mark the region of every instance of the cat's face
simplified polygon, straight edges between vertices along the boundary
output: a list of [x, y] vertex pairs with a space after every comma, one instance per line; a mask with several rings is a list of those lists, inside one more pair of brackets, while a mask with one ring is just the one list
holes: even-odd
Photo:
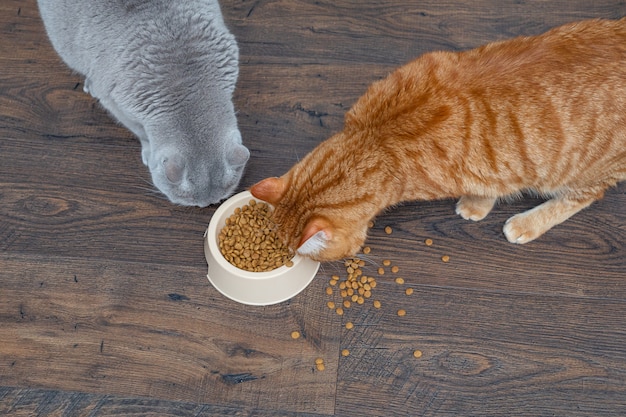
[[345, 133], [340, 133], [321, 144], [280, 178], [268, 178], [252, 186], [250, 190], [255, 197], [268, 202], [274, 206], [273, 218], [278, 228], [277, 233], [289, 246], [300, 254], [319, 261], [332, 261], [352, 256], [357, 253], [365, 241], [367, 234], [367, 224], [380, 210], [376, 188], [380, 185], [374, 178], [379, 176], [371, 167], [378, 163], [356, 152], [346, 152], [342, 147], [345, 137]]
[[268, 178], [252, 186], [250, 191], [256, 197], [268, 202], [274, 206], [273, 219], [278, 225], [277, 235], [301, 255], [306, 256], [318, 261], [332, 261], [355, 255], [366, 240], [367, 222], [350, 212], [350, 208], [344, 206], [341, 210], [323, 206], [315, 207], [302, 194], [296, 193], [294, 188], [290, 188], [289, 174], [279, 178]]
[[228, 117], [224, 117], [217, 123], [211, 123], [207, 118], [201, 119], [199, 123], [181, 118], [174, 122], [160, 123], [157, 132], [147, 128], [149, 143], [144, 144], [144, 157], [150, 170], [154, 185], [174, 203], [180, 205], [204, 207], [219, 202], [233, 193], [239, 183], [250, 154], [247, 148], [242, 145], [241, 135], [237, 127], [234, 112]]

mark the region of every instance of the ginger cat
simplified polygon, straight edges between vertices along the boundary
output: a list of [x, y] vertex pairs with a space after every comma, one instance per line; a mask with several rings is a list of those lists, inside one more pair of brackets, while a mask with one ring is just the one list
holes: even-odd
[[344, 129], [321, 144], [280, 178], [265, 179], [250, 188], [253, 195], [274, 205], [274, 218], [279, 227], [279, 235], [299, 253], [320, 261], [336, 260], [355, 254], [365, 242], [368, 222], [382, 210], [402, 201], [459, 198], [455, 211], [464, 218], [479, 221], [488, 214], [498, 199], [528, 191], [551, 198], [539, 206], [510, 218], [503, 228], [506, 239], [514, 243], [527, 243], [602, 197], [606, 189], [626, 179], [626, 19], [618, 20], [593, 20], [564, 25], [539, 36], [518, 38], [459, 53], [443, 52], [429, 53], [399, 68], [385, 79], [374, 83], [346, 115]]

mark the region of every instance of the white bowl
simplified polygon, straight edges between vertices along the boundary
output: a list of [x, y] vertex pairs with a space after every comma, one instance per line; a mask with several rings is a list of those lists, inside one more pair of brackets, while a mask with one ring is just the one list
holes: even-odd
[[315, 276], [319, 268], [320, 263], [296, 254], [292, 260], [294, 265], [290, 267], [283, 266], [267, 272], [250, 272], [236, 267], [226, 260], [220, 252], [218, 238], [220, 231], [225, 225], [226, 219], [232, 215], [237, 207], [242, 207], [252, 199], [259, 200], [253, 197], [249, 191], [244, 191], [227, 200], [216, 210], [211, 219], [205, 235], [204, 243], [205, 255], [208, 265], [208, 279], [217, 290], [227, 297], [240, 303], [251, 305], [269, 305], [279, 303], [292, 298], [308, 286]]

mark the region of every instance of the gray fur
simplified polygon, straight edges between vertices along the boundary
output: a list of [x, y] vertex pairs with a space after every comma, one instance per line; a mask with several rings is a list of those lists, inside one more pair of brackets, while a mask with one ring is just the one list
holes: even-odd
[[217, 0], [38, 0], [41, 15], [53, 46], [69, 67], [85, 76], [85, 90], [94, 96], [118, 120], [141, 140], [143, 162], [149, 167], [154, 185], [175, 204], [205, 206], [218, 202], [232, 193], [238, 184], [249, 155], [248, 148], [243, 147], [232, 101], [232, 96], [238, 75], [238, 48], [234, 37], [225, 26]]

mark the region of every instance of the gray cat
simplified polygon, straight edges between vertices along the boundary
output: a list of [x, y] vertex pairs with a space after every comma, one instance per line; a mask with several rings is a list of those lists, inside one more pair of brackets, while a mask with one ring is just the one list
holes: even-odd
[[85, 90], [95, 97], [118, 120], [141, 140], [143, 162], [149, 167], [154, 185], [174, 203], [201, 207], [218, 202], [231, 194], [238, 185], [250, 152], [242, 143], [232, 100], [238, 73], [238, 48], [234, 37], [226, 28], [217, 0], [38, 0], [41, 15], [53, 46], [69, 67], [85, 76]]

